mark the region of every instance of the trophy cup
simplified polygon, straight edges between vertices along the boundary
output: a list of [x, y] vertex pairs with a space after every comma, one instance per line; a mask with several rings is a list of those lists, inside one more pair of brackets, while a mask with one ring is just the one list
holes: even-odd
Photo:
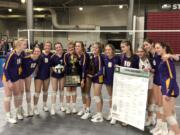
[[87, 74], [94, 75], [96, 72], [96, 68], [94, 62], [94, 57], [91, 53], [90, 57], [89, 66], [87, 68]]
[[76, 66], [76, 65], [78, 62], [77, 57], [75, 55], [71, 55], [70, 57], [71, 71], [71, 75], [67, 75], [66, 78], [65, 86], [79, 86], [80, 84], [80, 75], [78, 74], [78, 70]]

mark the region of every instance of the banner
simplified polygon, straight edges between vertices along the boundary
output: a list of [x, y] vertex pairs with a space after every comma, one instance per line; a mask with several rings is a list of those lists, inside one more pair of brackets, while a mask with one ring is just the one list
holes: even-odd
[[122, 122], [126, 123], [135, 127], [141, 130], [144, 130], [145, 118], [146, 108], [148, 89], [149, 73], [138, 69], [135, 69], [124, 67], [117, 66], [119, 67], [115, 67], [114, 80], [113, 84], [112, 113], [112, 118]]

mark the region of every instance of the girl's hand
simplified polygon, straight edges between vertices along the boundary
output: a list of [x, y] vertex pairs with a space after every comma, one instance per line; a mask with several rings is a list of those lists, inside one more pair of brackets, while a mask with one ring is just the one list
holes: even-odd
[[13, 85], [13, 84], [9, 79], [8, 84], [9, 89], [12, 89]]
[[143, 71], [148, 72], [151, 70], [147, 68], [144, 68]]
[[87, 74], [88, 77], [92, 78], [93, 76], [94, 75]]
[[84, 88], [85, 85], [84, 80], [84, 78], [81, 82], [81, 88]]

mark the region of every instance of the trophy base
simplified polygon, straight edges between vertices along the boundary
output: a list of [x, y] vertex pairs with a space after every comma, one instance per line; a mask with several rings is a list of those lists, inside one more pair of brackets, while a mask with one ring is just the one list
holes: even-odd
[[72, 75], [70, 76], [66, 76], [65, 81], [65, 86], [63, 87], [76, 87], [80, 86], [80, 76], [76, 75]]

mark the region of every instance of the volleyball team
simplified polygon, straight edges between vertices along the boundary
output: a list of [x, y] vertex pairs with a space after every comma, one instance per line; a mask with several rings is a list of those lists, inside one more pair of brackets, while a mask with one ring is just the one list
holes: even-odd
[[[39, 46], [35, 46], [32, 52], [27, 50], [27, 40], [22, 38], [14, 41], [14, 48], [6, 57], [5, 63], [3, 66], [3, 74], [2, 79], [4, 87], [4, 109], [6, 113], [6, 118], [9, 123], [17, 123], [17, 120], [22, 120], [25, 116], [25, 112], [23, 108], [23, 98], [26, 97], [27, 111], [26, 116], [40, 115], [38, 104], [40, 95], [42, 92], [43, 104], [43, 111], [52, 113], [50, 115], [55, 115], [57, 111], [57, 103], [60, 104], [60, 111], [64, 112], [67, 114], [76, 114], [85, 120], [91, 118], [91, 121], [95, 123], [104, 121], [104, 119], [108, 120], [112, 124], [116, 124], [116, 120], [111, 118], [111, 113], [113, 85], [113, 80], [114, 68], [116, 65], [126, 67], [140, 69], [150, 73], [149, 79], [147, 109], [147, 114], [145, 126], [153, 126], [154, 128], [150, 132], [155, 135], [180, 135], [180, 131], [176, 117], [175, 108], [175, 100], [179, 93], [179, 89], [176, 80], [176, 73], [174, 61], [180, 61], [180, 56], [174, 55], [170, 47], [166, 43], [160, 42], [155, 43], [150, 39], [145, 39], [142, 46], [140, 46], [136, 52], [133, 52], [131, 41], [125, 40], [120, 43], [121, 54], [115, 56], [115, 49], [113, 45], [109, 44], [105, 45], [102, 49], [102, 44], [98, 42], [94, 43], [91, 48], [91, 53], [87, 53], [82, 41], [70, 42], [67, 45], [67, 52], [64, 52], [63, 46], [60, 42], [54, 43], [55, 53], [51, 53], [52, 42], [44, 42], [44, 49], [41, 53]], [[81, 90], [82, 102], [83, 106], [78, 112], [76, 105], [77, 95], [76, 86], [69, 86], [65, 87], [66, 78], [72, 76], [79, 77], [79, 81]], [[104, 117], [102, 112], [103, 106], [103, 101], [102, 94], [104, 90], [101, 86], [105, 85], [109, 96], [109, 112], [108, 116]], [[93, 99], [96, 105], [96, 111], [94, 116], [91, 111], [91, 99]], [[50, 111], [47, 104], [48, 94], [51, 93], [51, 106]], [[15, 117], [12, 116], [11, 102], [12, 97], [15, 108]], [[34, 80], [34, 91], [31, 90], [32, 77]], [[49, 87], [50, 81], [52, 86], [49, 93]], [[121, 125], [127, 126], [126, 122]], [[93, 90], [93, 97], [91, 94], [91, 90]], [[31, 104], [33, 100], [33, 105]]]

